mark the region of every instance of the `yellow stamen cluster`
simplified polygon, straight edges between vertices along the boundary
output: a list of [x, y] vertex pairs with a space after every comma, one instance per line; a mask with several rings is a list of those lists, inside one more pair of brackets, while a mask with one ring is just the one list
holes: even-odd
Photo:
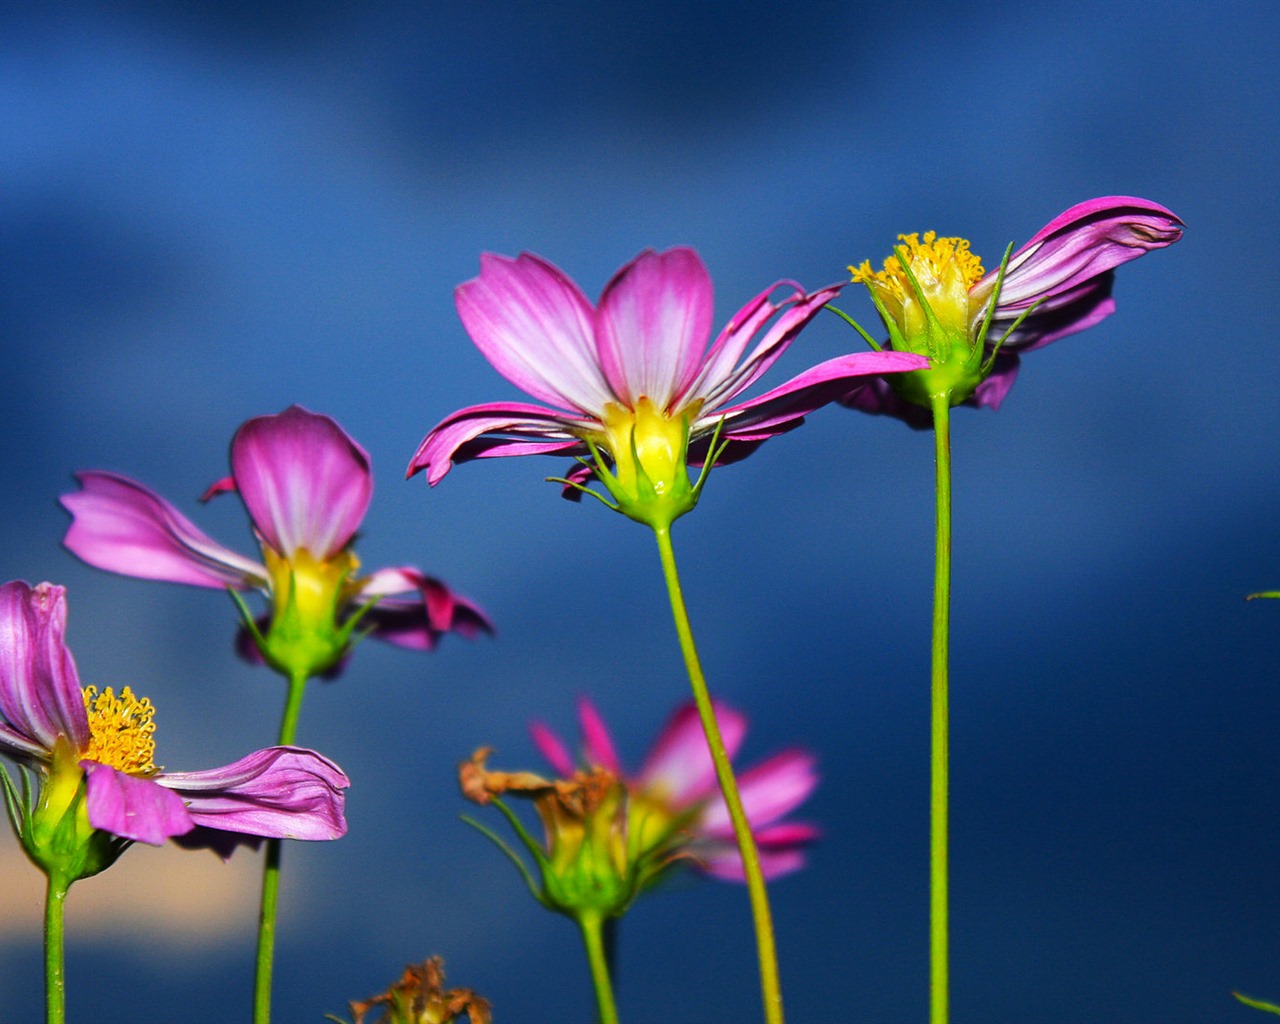
[[901, 251], [921, 291], [917, 294], [898, 255], [888, 256], [881, 272], [872, 271], [870, 260], [850, 269], [853, 283], [866, 283], [908, 336], [925, 329], [925, 315], [920, 306], [921, 297], [927, 301], [936, 317], [945, 327], [968, 331], [970, 323], [968, 290], [984, 276], [980, 258], [970, 251], [970, 242], [958, 237], [938, 238], [936, 232], [928, 231], [921, 239], [918, 234], [900, 235]]
[[90, 734], [89, 745], [81, 757], [113, 767], [130, 775], [147, 776], [155, 774], [158, 770], [154, 762], [154, 707], [148, 698], [136, 698], [129, 686], [124, 687], [117, 698], [110, 686], [99, 693], [96, 687], [90, 686], [83, 689], [83, 697], [88, 718]]

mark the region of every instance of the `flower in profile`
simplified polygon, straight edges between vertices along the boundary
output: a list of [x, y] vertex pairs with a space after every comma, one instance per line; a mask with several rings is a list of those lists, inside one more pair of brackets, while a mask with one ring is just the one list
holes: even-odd
[[[581, 757], [588, 766], [610, 772], [621, 780], [631, 800], [633, 821], [641, 828], [656, 833], [673, 826], [681, 831], [682, 854], [698, 869], [721, 879], [742, 881], [743, 868], [726, 805], [717, 785], [715, 771], [694, 703], [690, 702], [677, 709], [663, 728], [638, 773], [632, 776], [624, 772], [610, 733], [594, 705], [583, 697], [578, 707], [582, 736]], [[760, 853], [762, 870], [766, 878], [780, 877], [804, 866], [806, 849], [819, 835], [814, 826], [782, 820], [806, 800], [819, 781], [812, 753], [790, 748], [739, 774], [740, 795]], [[531, 732], [537, 747], [555, 771], [565, 776], [573, 770], [575, 761], [563, 741], [541, 723], [533, 723]], [[714, 711], [730, 758], [735, 756], [747, 734], [746, 716], [717, 700]]]
[[[469, 406], [445, 418], [428, 434], [409, 465], [409, 476], [424, 470], [433, 486], [458, 462], [478, 458], [557, 453], [595, 457], [593, 470], [625, 513], [644, 522], [666, 525], [695, 506], [703, 478], [691, 485], [686, 465], [730, 461], [745, 456], [767, 439], [801, 424], [805, 415], [847, 392], [853, 378], [920, 367], [924, 361], [905, 353], [859, 353], [830, 360], [751, 400], [735, 402], [775, 362], [809, 321], [840, 290], [838, 285], [807, 294], [792, 281], [771, 285], [740, 310], [708, 348], [713, 314], [712, 283], [702, 260], [692, 248], [674, 248], [661, 253], [647, 249], [616, 273], [594, 307], [575, 283], [551, 263], [527, 252], [515, 258], [483, 254], [480, 275], [455, 289], [458, 312], [472, 340], [498, 372], [547, 407], [517, 401]], [[776, 304], [770, 298], [779, 287], [790, 292]], [[753, 339], [777, 315], [777, 319], [752, 348]]]
[[246, 625], [263, 657], [277, 670], [316, 674], [333, 668], [348, 651], [356, 625], [400, 646], [429, 650], [444, 632], [455, 631], [469, 637], [492, 627], [479, 607], [412, 567], [384, 568], [363, 576], [351, 544], [372, 498], [372, 479], [368, 454], [333, 420], [295, 405], [278, 414], [251, 418], [238, 429], [231, 443], [231, 475], [212, 484], [204, 498], [235, 490], [244, 502], [261, 549], [262, 562], [236, 554], [208, 537], [163, 498], [131, 479], [108, 472], [89, 471], [76, 474], [82, 490], [60, 498], [73, 519], [63, 543], [89, 565], [123, 575], [235, 591], [261, 590], [271, 602], [271, 612], [263, 624], [246, 615]]
[[439, 957], [431, 957], [420, 965], [407, 967], [401, 979], [384, 993], [349, 1005], [353, 1018], [351, 1024], [453, 1024], [465, 1018], [472, 1024], [490, 1024], [492, 1018], [489, 1002], [468, 989], [444, 989], [443, 960]]
[[129, 840], [158, 845], [200, 827], [247, 836], [317, 840], [336, 839], [346, 832], [343, 791], [350, 781], [336, 765], [310, 750], [278, 746], [257, 751], [225, 767], [192, 772], [168, 772], [154, 764], [154, 707], [126, 686], [117, 695], [112, 688], [80, 687], [76, 665], [64, 639], [66, 620], [65, 589], [46, 582], [33, 588], [19, 580], [0, 585], [0, 751], [45, 776], [39, 800], [19, 799], [5, 777], [6, 799], [25, 848], [34, 861], [48, 870], [50, 858], [66, 869], [66, 858], [77, 858], [76, 878], [107, 867]]
[[1077, 204], [1055, 218], [995, 270], [984, 274], [981, 262], [963, 238], [940, 238], [933, 232], [899, 236], [901, 244], [876, 272], [868, 261], [850, 269], [853, 281], [865, 284], [890, 335], [886, 348], [928, 356], [929, 368], [882, 380], [870, 380], [841, 399], [845, 405], [868, 412], [897, 417], [918, 428], [932, 425], [929, 409], [932, 396], [950, 395], [950, 404], [998, 407], [1012, 385], [1020, 366], [1020, 355], [1097, 324], [1116, 310], [1111, 294], [1115, 268], [1150, 251], [1171, 245], [1181, 237], [1183, 223], [1169, 210], [1146, 199], [1112, 195]]

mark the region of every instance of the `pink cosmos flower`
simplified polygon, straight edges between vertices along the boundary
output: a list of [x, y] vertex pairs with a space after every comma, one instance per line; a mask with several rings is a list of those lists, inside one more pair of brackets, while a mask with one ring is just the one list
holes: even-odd
[[[695, 464], [705, 457], [711, 436], [723, 420], [720, 439], [729, 443], [721, 462], [742, 458], [768, 438], [801, 425], [804, 416], [848, 391], [852, 378], [921, 367], [924, 361], [910, 354], [865, 352], [828, 360], [754, 399], [734, 403], [790, 345], [800, 331], [839, 290], [837, 285], [808, 294], [793, 282], [774, 283], [741, 308], [708, 349], [713, 313], [712, 283], [702, 260], [692, 248], [674, 248], [661, 253], [647, 249], [620, 270], [607, 285], [594, 307], [575, 283], [551, 263], [527, 252], [515, 258], [483, 254], [480, 275], [455, 289], [457, 310], [471, 339], [499, 373], [547, 407], [519, 402], [500, 402], [467, 407], [447, 417], [428, 434], [409, 465], [409, 476], [425, 469], [429, 484], [438, 484], [454, 463], [479, 458], [553, 453], [587, 455], [589, 441], [613, 460], [625, 487], [633, 481], [638, 468], [660, 491], [685, 470], [687, 452]], [[778, 318], [749, 352], [748, 346], [776, 313]], [[780, 287], [790, 292], [777, 304], [769, 297]]]
[[[1020, 355], [1095, 325], [1116, 311], [1111, 292], [1115, 267], [1176, 242], [1182, 235], [1183, 222], [1171, 211], [1149, 200], [1125, 196], [1105, 196], [1077, 204], [1050, 221], [1010, 258], [986, 340], [986, 359], [1017, 318], [1032, 310], [1002, 343], [990, 372], [964, 404], [997, 408], [1011, 388], [1020, 366]], [[957, 298], [943, 293], [952, 279], [967, 288], [967, 308], [956, 311], [962, 320], [967, 317], [970, 336], [977, 338], [998, 278], [998, 267], [981, 277], [981, 267], [963, 239], [938, 239], [957, 244], [950, 248], [978, 272], [969, 279], [966, 267], [921, 266], [913, 259], [922, 247], [911, 242], [919, 236], [904, 236], [908, 256], [928, 297], [945, 321], [947, 315], [938, 305], [950, 306]], [[903, 400], [887, 381], [872, 380], [842, 398], [842, 403], [863, 411], [897, 417], [920, 429], [932, 426], [928, 408]], [[874, 290], [881, 284], [871, 279], [896, 276], [897, 271], [886, 263], [886, 273], [872, 274], [868, 263], [855, 269], [855, 280], [866, 280]]]
[[[722, 879], [743, 881], [744, 872], [728, 812], [718, 787], [713, 764], [694, 703], [682, 705], [665, 724], [637, 776], [628, 776], [623, 770], [611, 736], [593, 703], [582, 697], [578, 707], [583, 738], [582, 756], [589, 766], [603, 768], [623, 781], [633, 805], [631, 816], [643, 822], [646, 833], [661, 833], [660, 822], [684, 819], [691, 838], [684, 850], [704, 872]], [[738, 776], [744, 808], [759, 850], [764, 877], [779, 877], [804, 867], [806, 847], [818, 837], [819, 831], [811, 825], [781, 820], [808, 798], [818, 781], [815, 758], [806, 751], [794, 749], [777, 754]], [[532, 739], [555, 772], [566, 778], [573, 775], [574, 760], [564, 742], [542, 723], [531, 724]], [[735, 756], [746, 734], [746, 716], [716, 701], [716, 715], [729, 757]]]
[[343, 791], [351, 783], [338, 766], [313, 751], [290, 746], [262, 749], [224, 767], [194, 772], [168, 772], [154, 766], [153, 706], [126, 687], [118, 696], [111, 690], [81, 689], [73, 656], [64, 641], [66, 618], [65, 589], [45, 582], [33, 588], [19, 580], [0, 585], [0, 752], [51, 775], [45, 786], [70, 783], [73, 790], [84, 780], [88, 824], [122, 838], [161, 846], [168, 838], [189, 834], [196, 826], [250, 836], [315, 840], [336, 839], [346, 832]]
[[[321, 633], [376, 597], [377, 603], [360, 622], [382, 638], [403, 647], [430, 650], [442, 634], [452, 630], [469, 637], [493, 628], [479, 607], [411, 566], [384, 568], [363, 576], [350, 545], [371, 501], [372, 483], [369, 455], [333, 420], [295, 405], [278, 414], [251, 418], [238, 429], [231, 443], [231, 475], [214, 483], [203, 497], [236, 490], [245, 504], [261, 548], [262, 562], [236, 554], [208, 537], [165, 500], [136, 481], [109, 472], [91, 471], [76, 474], [82, 490], [60, 498], [73, 519], [63, 543], [89, 565], [124, 575], [218, 589], [259, 590], [272, 599], [272, 618], [278, 620], [290, 612]], [[409, 592], [413, 598], [389, 597]]]

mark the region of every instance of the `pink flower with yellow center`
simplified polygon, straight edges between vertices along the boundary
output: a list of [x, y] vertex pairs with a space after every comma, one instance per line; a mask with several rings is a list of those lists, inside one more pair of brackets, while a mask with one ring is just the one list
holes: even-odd
[[[784, 352], [806, 324], [839, 292], [839, 285], [808, 293], [790, 281], [771, 285], [742, 308], [709, 346], [713, 314], [712, 281], [701, 259], [692, 248], [674, 248], [661, 253], [647, 249], [616, 273], [594, 306], [562, 270], [529, 252], [514, 259], [485, 253], [478, 277], [459, 286], [454, 294], [459, 314], [471, 339], [500, 374], [548, 407], [509, 401], [472, 406], [451, 414], [430, 431], [410, 463], [409, 475], [425, 470], [429, 484], [437, 484], [457, 461], [533, 454], [602, 455], [614, 466], [611, 473], [598, 463], [594, 469], [628, 514], [643, 504], [667, 506], [659, 518], [673, 519], [696, 504], [697, 490], [687, 479], [686, 465], [703, 462], [715, 435], [719, 462], [744, 457], [767, 439], [801, 424], [806, 415], [848, 391], [854, 378], [924, 366], [919, 357], [904, 353], [865, 352], [829, 360], [752, 400], [737, 400]], [[787, 292], [779, 303], [770, 298], [778, 288]]]
[[[155, 765], [154, 707], [126, 686], [117, 695], [112, 688], [80, 687], [76, 664], [64, 640], [66, 612], [65, 589], [45, 582], [34, 587], [18, 580], [0, 586], [0, 752], [39, 770], [45, 776], [40, 807], [25, 824], [24, 846], [40, 842], [39, 830], [66, 826], [86, 840], [94, 829], [122, 838], [157, 845], [201, 827], [248, 836], [313, 840], [335, 839], [346, 832], [343, 794], [350, 781], [336, 764], [307, 749], [283, 746], [262, 749], [224, 767], [193, 772], [169, 772]], [[83, 821], [62, 826], [68, 812]]]
[[916, 427], [930, 427], [929, 396], [948, 392], [952, 403], [998, 408], [1017, 376], [1021, 355], [1097, 324], [1116, 310], [1111, 294], [1115, 267], [1173, 243], [1182, 236], [1182, 222], [1169, 210], [1146, 199], [1110, 195], [1078, 204], [1056, 217], [1010, 257], [1006, 265], [984, 274], [982, 263], [963, 238], [940, 238], [933, 232], [899, 236], [901, 244], [876, 272], [868, 260], [851, 269], [853, 282], [865, 283], [891, 336], [887, 348], [928, 356], [929, 368], [883, 380], [870, 380], [841, 399], [854, 409], [897, 417]]
[[238, 429], [231, 443], [231, 475], [212, 484], [204, 498], [234, 490], [243, 500], [261, 550], [262, 562], [237, 554], [208, 537], [167, 501], [137, 482], [116, 474], [92, 470], [76, 474], [82, 489], [60, 499], [73, 518], [63, 543], [89, 565], [123, 575], [233, 591], [261, 590], [271, 601], [271, 613], [261, 632], [262, 653], [273, 663], [303, 664], [311, 674], [333, 667], [348, 650], [352, 627], [372, 628], [373, 634], [401, 646], [429, 650], [446, 631], [471, 637], [492, 627], [480, 608], [412, 566], [385, 568], [363, 575], [351, 544], [373, 497], [369, 455], [332, 419], [295, 405], [279, 414], [252, 418]]

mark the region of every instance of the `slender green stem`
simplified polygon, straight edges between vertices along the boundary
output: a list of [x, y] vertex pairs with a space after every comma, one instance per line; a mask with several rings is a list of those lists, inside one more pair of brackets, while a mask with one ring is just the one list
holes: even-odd
[[[282, 840], [267, 839], [260, 906], [259, 927], [253, 1002], [253, 1024], [269, 1024], [271, 1016], [271, 1003], [279, 881], [282, 852]], [[279, 745], [291, 745], [294, 739], [307, 677], [304, 673], [295, 672], [289, 676], [287, 696], [278, 738]]]
[[65, 902], [70, 883], [56, 871], [49, 871], [47, 884], [45, 915], [45, 969], [46, 991], [46, 1024], [65, 1024], [65, 989], [64, 966], [65, 962], [64, 915]]
[[668, 526], [655, 531], [676, 628], [695, 700], [714, 764], [717, 778], [727, 806], [742, 858], [753, 917], [758, 953], [763, 1004], [767, 1024], [782, 1024], [784, 1017], [776, 948], [771, 913], [757, 849], [718, 725], [697, 652], [679, 580]]
[[947, 1024], [949, 1017], [949, 645], [951, 557], [951, 464], [949, 419], [950, 393], [932, 397], [936, 470], [936, 519], [935, 578], [931, 654], [932, 720], [931, 725], [930, 904], [930, 1024]]
[[619, 1024], [603, 937], [603, 921], [599, 914], [584, 912], [577, 917], [585, 947], [597, 1000], [599, 1024]]

